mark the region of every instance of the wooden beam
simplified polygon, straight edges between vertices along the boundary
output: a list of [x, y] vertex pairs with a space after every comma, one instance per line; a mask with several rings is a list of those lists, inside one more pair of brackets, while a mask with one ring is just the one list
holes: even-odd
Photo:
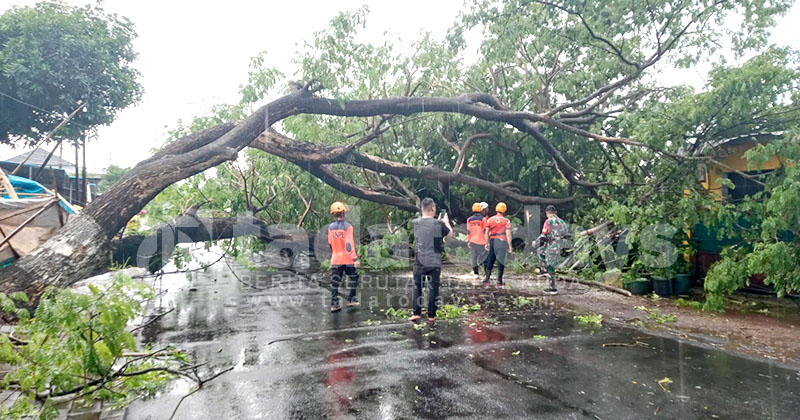
[[5, 172], [0, 168], [0, 183], [4, 189], [11, 199], [18, 199], [18, 196]]
[[[7, 245], [16, 259], [20, 258], [20, 255], [11, 244], [10, 241]], [[0, 227], [0, 234], [2, 234], [5, 238], [5, 233], [1, 225]]]
[[67, 208], [71, 211], [76, 214], [80, 211], [74, 207], [71, 203], [58, 193], [52, 191], [44, 187], [44, 191], [57, 197], [64, 205]]
[[61, 146], [61, 141], [58, 141], [56, 145], [53, 149], [49, 154], [42, 164], [38, 169], [36, 173], [31, 179], [31, 180], [36, 181], [39, 177], [47, 165], [57, 149]]
[[28, 224], [45, 211], [59, 200], [55, 199], [47, 203], [34, 214], [27, 219], [20, 225], [16, 228], [7, 236], [0, 242], [0, 248], [9, 241], [18, 233]]

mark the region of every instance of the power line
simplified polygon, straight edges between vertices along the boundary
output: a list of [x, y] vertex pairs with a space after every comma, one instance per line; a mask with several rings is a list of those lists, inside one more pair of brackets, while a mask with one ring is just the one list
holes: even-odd
[[[21, 104], [35, 109], [59, 118], [63, 119], [65, 115], [62, 115], [56, 112], [47, 110], [21, 100], [5, 93], [1, 92], [0, 91], [0, 95], [4, 96], [12, 100]], [[82, 124], [71, 120], [68, 124], [74, 124], [78, 126], [82, 127], [86, 129], [90, 129], [91, 127]]]

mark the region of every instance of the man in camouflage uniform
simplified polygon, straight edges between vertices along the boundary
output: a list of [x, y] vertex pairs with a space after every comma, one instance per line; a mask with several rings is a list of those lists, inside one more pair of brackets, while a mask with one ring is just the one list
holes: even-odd
[[540, 263], [546, 271], [549, 281], [549, 286], [543, 293], [553, 295], [557, 294], [557, 290], [555, 284], [555, 267], [561, 262], [561, 252], [565, 247], [565, 239], [568, 234], [568, 227], [565, 221], [558, 217], [556, 209], [553, 205], [548, 205], [545, 210], [547, 217], [542, 230], [541, 234], [533, 245], [537, 248], [537, 252], [540, 259]]

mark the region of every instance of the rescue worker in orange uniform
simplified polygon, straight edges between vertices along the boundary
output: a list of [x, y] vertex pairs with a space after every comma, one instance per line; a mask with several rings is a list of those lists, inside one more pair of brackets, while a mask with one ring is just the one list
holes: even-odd
[[500, 287], [504, 286], [503, 277], [506, 255], [512, 253], [512, 248], [511, 227], [509, 219], [504, 216], [507, 210], [507, 205], [501, 202], [496, 205], [496, 214], [486, 220], [485, 236], [486, 242], [485, 249], [489, 252], [485, 267], [486, 275], [483, 284], [488, 285], [495, 262], [498, 262], [498, 269], [497, 286]]
[[337, 312], [341, 310], [339, 298], [339, 288], [343, 275], [347, 275], [350, 280], [350, 289], [347, 306], [354, 307], [359, 305], [356, 295], [359, 279], [357, 268], [360, 264], [357, 252], [353, 226], [345, 220], [346, 206], [340, 202], [334, 202], [330, 208], [330, 212], [336, 220], [328, 226], [328, 242], [331, 248], [331, 312]]
[[474, 275], [478, 278], [480, 278], [479, 266], [484, 266], [484, 274], [486, 274], [485, 269], [485, 265], [487, 257], [487, 252], [485, 248], [486, 243], [485, 230], [485, 224], [488, 217], [488, 203], [482, 202], [480, 203], [474, 203], [472, 207], [473, 214], [467, 220], [468, 242], [471, 253], [471, 259]]

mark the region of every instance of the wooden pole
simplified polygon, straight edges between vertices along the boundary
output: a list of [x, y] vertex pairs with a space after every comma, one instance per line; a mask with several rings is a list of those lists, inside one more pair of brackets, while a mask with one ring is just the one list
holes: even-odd
[[[14, 256], [15, 260], [16, 259], [20, 258], [20, 255], [11, 244], [10, 242], [7, 244], [9, 248]], [[0, 227], [0, 234], [2, 234], [5, 238], [5, 233], [1, 226]]]
[[51, 167], [50, 168], [51, 176], [53, 181], [52, 184], [52, 188], [53, 192], [57, 194], [59, 190], [58, 182], [57, 177], [55, 170]]
[[58, 142], [51, 152], [49, 154], [42, 164], [38, 169], [36, 173], [31, 179], [34, 181], [36, 181], [47, 165], [54, 154], [61, 144], [61, 141], [58, 141]]
[[33, 153], [34, 151], [38, 149], [40, 145], [47, 141], [51, 138], [53, 134], [67, 123], [85, 106], [85, 104], [81, 104], [67, 117], [55, 128], [51, 131], [42, 139], [38, 142], [36, 148], [27, 155], [17, 166], [12, 172], [12, 175], [16, 174], [19, 169], [24, 165]]

